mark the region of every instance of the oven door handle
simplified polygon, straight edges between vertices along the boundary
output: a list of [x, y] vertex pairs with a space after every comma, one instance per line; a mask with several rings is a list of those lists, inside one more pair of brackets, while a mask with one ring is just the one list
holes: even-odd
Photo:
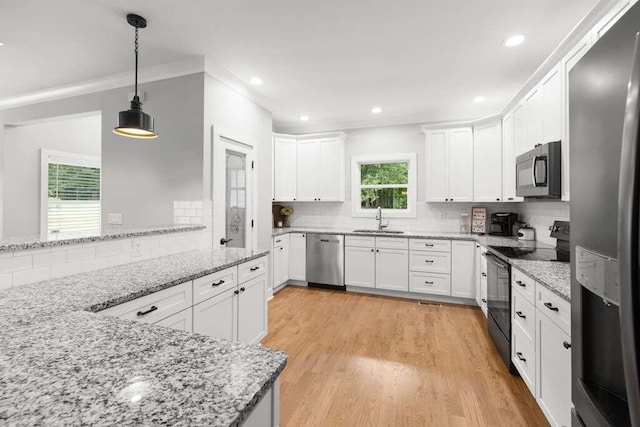
[[491, 253], [487, 253], [486, 256], [486, 258], [491, 260], [491, 262], [495, 264], [499, 267], [503, 269], [507, 269], [508, 267], [508, 265], [503, 264], [500, 262], [498, 257]]

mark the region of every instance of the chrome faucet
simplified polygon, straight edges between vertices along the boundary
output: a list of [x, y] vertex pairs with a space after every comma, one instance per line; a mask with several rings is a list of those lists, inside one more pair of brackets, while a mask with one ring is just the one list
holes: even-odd
[[376, 219], [378, 222], [378, 231], [382, 231], [385, 228], [389, 226], [389, 222], [388, 220], [386, 224], [383, 224], [382, 219], [382, 208], [379, 206], [377, 209]]

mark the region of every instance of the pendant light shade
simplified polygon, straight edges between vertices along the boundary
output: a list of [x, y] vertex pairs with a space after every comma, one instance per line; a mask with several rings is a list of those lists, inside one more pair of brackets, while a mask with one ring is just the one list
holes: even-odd
[[138, 29], [147, 27], [146, 20], [141, 16], [133, 14], [127, 14], [127, 22], [135, 28], [135, 93], [130, 105], [130, 109], [119, 112], [117, 126], [112, 130], [116, 134], [129, 137], [149, 139], [158, 137], [158, 135], [154, 130], [154, 118], [142, 111], [142, 104], [139, 99], [137, 85], [138, 87]]

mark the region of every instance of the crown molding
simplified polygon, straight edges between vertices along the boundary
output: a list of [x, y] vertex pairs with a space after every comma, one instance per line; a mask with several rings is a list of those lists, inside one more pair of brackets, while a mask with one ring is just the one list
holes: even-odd
[[[131, 86], [134, 79], [134, 71], [129, 71], [69, 85], [61, 86], [7, 98], [0, 100], [0, 110], [4, 110], [39, 103], [56, 100], [123, 87]], [[156, 66], [139, 69], [139, 83], [146, 83], [195, 73], [204, 71], [204, 57], [199, 56]]]

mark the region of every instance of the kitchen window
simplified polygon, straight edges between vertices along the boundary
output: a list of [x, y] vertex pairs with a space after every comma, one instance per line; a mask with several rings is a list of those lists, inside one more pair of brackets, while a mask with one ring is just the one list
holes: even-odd
[[41, 238], [45, 240], [51, 240], [99, 235], [101, 231], [101, 166], [99, 158], [72, 153], [66, 153], [47, 150], [41, 150]]
[[353, 216], [369, 217], [375, 215], [378, 207], [383, 208], [383, 214], [388, 217], [416, 217], [416, 153], [411, 153], [400, 154], [365, 156], [352, 156], [352, 172], [351, 176], [352, 190]]

